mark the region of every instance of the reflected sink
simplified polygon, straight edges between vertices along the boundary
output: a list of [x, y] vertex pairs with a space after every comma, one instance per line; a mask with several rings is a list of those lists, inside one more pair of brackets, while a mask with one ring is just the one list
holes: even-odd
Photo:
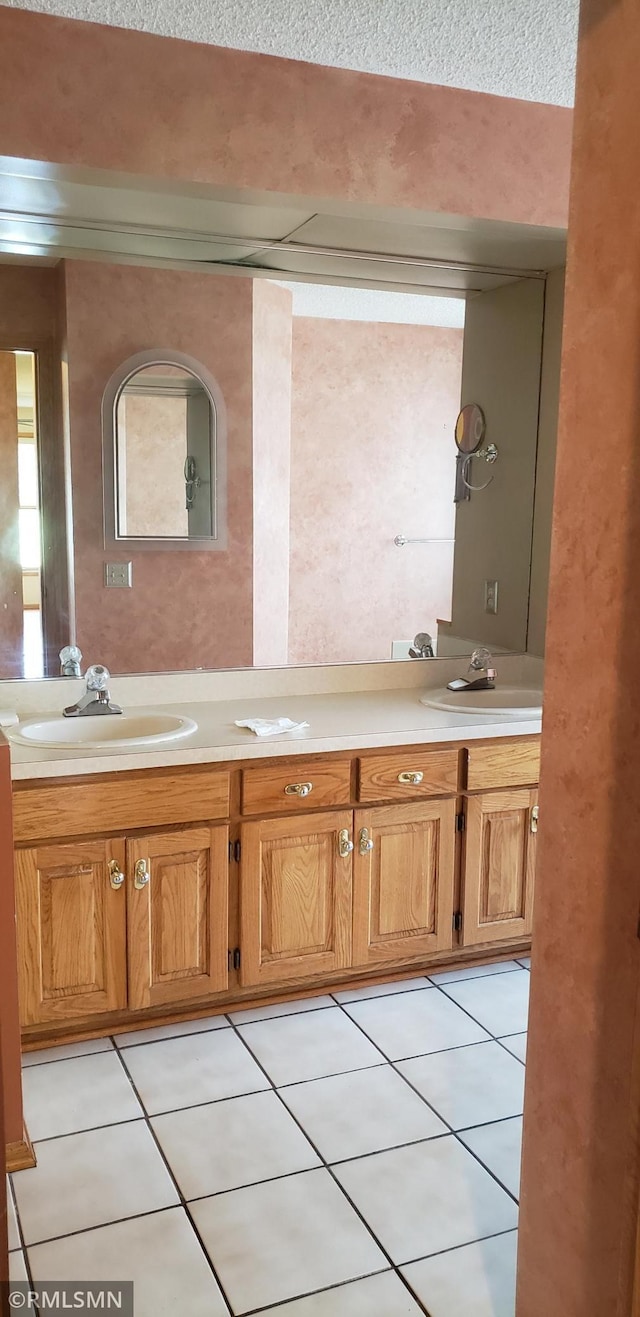
[[197, 723], [189, 718], [165, 712], [151, 712], [135, 714], [78, 716], [70, 718], [41, 716], [4, 729], [8, 738], [15, 743], [44, 748], [49, 747], [68, 748], [75, 747], [101, 749], [143, 747], [175, 741], [190, 735], [197, 730]]
[[420, 697], [422, 703], [429, 707], [442, 711], [475, 715], [489, 715], [496, 713], [503, 717], [524, 720], [542, 718], [542, 691], [537, 688], [527, 688], [501, 685], [492, 690], [455, 692], [448, 689], [441, 689], [426, 693]]

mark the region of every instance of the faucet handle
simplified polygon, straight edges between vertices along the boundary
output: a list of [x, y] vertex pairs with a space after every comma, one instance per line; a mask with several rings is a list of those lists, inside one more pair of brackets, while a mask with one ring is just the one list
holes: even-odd
[[470, 661], [469, 670], [477, 671], [486, 670], [493, 668], [493, 657], [490, 651], [485, 647], [479, 647], [473, 651]]
[[96, 664], [87, 668], [86, 674], [86, 682], [87, 690], [96, 691], [106, 691], [110, 677], [110, 672], [104, 665]]
[[434, 658], [433, 644], [433, 640], [430, 634], [425, 632], [421, 632], [416, 635], [414, 639], [413, 644], [409, 649], [409, 656], [413, 658]]
[[77, 646], [73, 645], [63, 646], [59, 653], [59, 657], [62, 676], [81, 676], [81, 670], [82, 652]]

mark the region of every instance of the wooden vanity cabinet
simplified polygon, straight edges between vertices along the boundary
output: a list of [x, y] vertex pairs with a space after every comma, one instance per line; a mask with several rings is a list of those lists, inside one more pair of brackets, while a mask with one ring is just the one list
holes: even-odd
[[132, 1010], [196, 1000], [227, 989], [228, 979], [228, 826], [205, 826], [144, 836], [127, 841], [126, 871], [128, 876], [127, 907], [128, 1007]]
[[21, 1013], [23, 1026], [196, 1000], [226, 989], [228, 980], [228, 827], [204, 827], [127, 839], [123, 837], [40, 846], [16, 852], [16, 879]]
[[353, 937], [353, 965], [371, 967], [412, 957], [421, 962], [432, 953], [450, 950], [453, 944], [456, 816], [456, 799], [447, 798], [356, 811], [354, 840]]
[[[229, 813], [229, 772], [198, 767], [181, 771], [115, 775], [81, 781], [33, 784], [14, 793], [16, 895], [21, 1019], [23, 1026], [90, 1021], [93, 1017], [200, 1000], [228, 988], [228, 823], [216, 821]], [[95, 837], [96, 823], [113, 835]]]
[[21, 1023], [26, 1025], [90, 1017], [127, 1008], [126, 897], [122, 880], [125, 867], [125, 845], [123, 837], [107, 840], [87, 840], [69, 844], [53, 843], [17, 850], [15, 863]]
[[455, 799], [438, 799], [375, 809], [337, 812], [243, 824], [241, 835], [241, 981], [244, 986], [276, 983], [318, 975], [335, 976], [342, 968], [383, 966], [397, 961], [421, 963], [428, 954], [451, 949], [453, 944], [456, 814]]
[[230, 1004], [306, 988], [319, 991], [368, 973], [446, 968], [456, 955], [526, 946], [531, 930], [537, 815], [537, 741], [532, 737], [508, 741], [412, 748], [234, 766], [194, 767], [18, 787], [14, 804], [19, 964], [22, 1021], [29, 1039], [58, 1037], [84, 1030], [124, 1028], [129, 1013], [138, 1023], [199, 1008], [228, 1009]]
[[531, 937], [536, 853], [538, 795], [536, 790], [524, 788], [504, 792], [496, 791], [470, 796], [466, 803], [466, 826], [463, 895], [463, 944], [467, 946], [523, 939]]
[[352, 814], [349, 810], [242, 824], [241, 832], [240, 905], [241, 982], [243, 986], [271, 984], [323, 974], [334, 976], [351, 965], [352, 869]]
[[539, 737], [474, 744], [468, 751], [462, 884], [462, 943], [466, 948], [531, 938], [538, 820], [538, 799], [536, 787], [539, 775], [540, 749]]

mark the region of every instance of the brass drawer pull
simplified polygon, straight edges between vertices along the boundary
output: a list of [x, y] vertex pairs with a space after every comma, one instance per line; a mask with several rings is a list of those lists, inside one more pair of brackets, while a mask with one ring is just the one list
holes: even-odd
[[340, 830], [338, 834], [338, 854], [343, 858], [348, 856], [354, 849], [354, 844], [349, 835], [349, 831], [345, 828]]
[[147, 859], [141, 858], [136, 862], [134, 870], [134, 887], [139, 890], [149, 884], [151, 875], [147, 863]]
[[539, 805], [534, 805], [531, 810], [530, 823], [530, 831], [532, 834], [536, 834], [538, 830], [539, 816]]
[[359, 838], [359, 851], [362, 856], [372, 851], [374, 847], [374, 842], [369, 833], [368, 829], [363, 827], [360, 831]]
[[408, 784], [415, 785], [420, 784], [423, 780], [424, 775], [422, 771], [403, 771], [398, 774], [398, 782], [402, 784]]
[[109, 861], [108, 867], [110, 878], [110, 883], [113, 889], [118, 890], [123, 886], [125, 880], [125, 876], [116, 860], [114, 859]]
[[285, 786], [284, 791], [285, 795], [294, 795], [300, 797], [305, 797], [309, 795], [313, 788], [313, 783], [309, 782], [302, 782], [298, 783], [293, 783]]

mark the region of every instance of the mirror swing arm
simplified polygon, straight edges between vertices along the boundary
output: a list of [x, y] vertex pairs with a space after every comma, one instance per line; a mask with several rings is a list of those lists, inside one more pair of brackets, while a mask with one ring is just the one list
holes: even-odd
[[456, 461], [456, 490], [453, 502], [469, 500], [470, 492], [480, 492], [489, 486], [493, 479], [492, 474], [483, 484], [474, 485], [468, 478], [469, 465], [473, 458], [481, 459], [492, 466], [500, 454], [494, 442], [482, 447], [486, 434], [486, 420], [482, 408], [476, 403], [465, 404], [459, 413], [456, 423], [454, 434], [458, 453]]

